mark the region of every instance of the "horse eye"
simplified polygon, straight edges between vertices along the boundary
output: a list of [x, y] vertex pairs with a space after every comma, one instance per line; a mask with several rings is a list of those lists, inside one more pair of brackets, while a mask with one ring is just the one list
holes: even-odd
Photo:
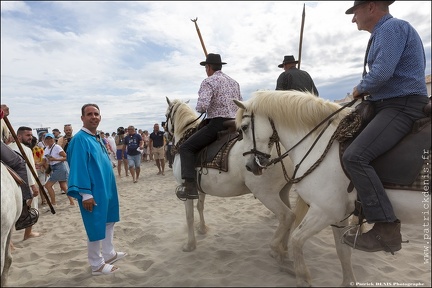
[[248, 125], [244, 124], [246, 125], [242, 125], [241, 128], [242, 131], [246, 131], [248, 129]]

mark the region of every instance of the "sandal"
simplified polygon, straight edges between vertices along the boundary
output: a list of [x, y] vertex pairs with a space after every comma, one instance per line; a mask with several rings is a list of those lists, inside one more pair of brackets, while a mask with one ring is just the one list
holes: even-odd
[[116, 255], [112, 258], [104, 262], [107, 264], [112, 264], [121, 259], [127, 256], [128, 254], [125, 252], [116, 252]]
[[92, 274], [93, 276], [106, 275], [112, 274], [118, 271], [119, 269], [119, 268], [110, 264], [105, 264], [98, 269], [99, 270], [93, 271], [92, 270]]

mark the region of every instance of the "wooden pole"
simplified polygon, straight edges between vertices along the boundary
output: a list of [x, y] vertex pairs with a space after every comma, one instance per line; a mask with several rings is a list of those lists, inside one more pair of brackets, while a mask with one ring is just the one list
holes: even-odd
[[191, 19], [192, 22], [194, 22], [196, 29], [198, 35], [204, 52], [205, 56], [206, 57], [207, 57], [207, 53], [202, 37], [198, 26], [197, 23], [198, 18], [194, 19]]
[[[29, 160], [24, 150], [20, 141], [19, 141], [17, 136], [6, 115], [3, 118], [15, 141], [20, 151], [22, 156], [25, 160], [29, 168], [39, 187], [40, 193], [42, 193], [46, 199], [47, 202], [50, 208], [52, 214], [56, 213], [51, 203], [49, 198], [46, 193], [43, 186], [38, 177], [36, 172], [34, 170], [32, 165], [31, 165]], [[22, 179], [27, 182], [29, 180], [27, 179]]]
[[298, 65], [298, 69], [300, 69], [301, 61], [302, 44], [303, 40], [304, 23], [305, 21], [305, 5], [304, 3], [302, 17], [301, 28], [300, 35], [299, 48]]

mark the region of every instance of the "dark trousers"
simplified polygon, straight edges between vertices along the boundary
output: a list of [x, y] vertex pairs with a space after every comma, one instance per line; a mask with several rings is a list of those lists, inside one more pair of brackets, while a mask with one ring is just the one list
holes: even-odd
[[32, 193], [28, 184], [28, 176], [26, 167], [26, 163], [22, 156], [20, 155], [8, 146], [5, 143], [1, 142], [1, 160], [7, 165], [15, 171], [25, 182], [21, 187], [23, 195], [23, 200], [33, 199]]
[[171, 153], [171, 151], [172, 145], [167, 144], [166, 158], [167, 160], [169, 165], [172, 165], [173, 161], [173, 157]]
[[211, 118], [208, 124], [196, 132], [187, 140], [180, 146], [180, 150], [181, 168], [182, 179], [192, 180], [196, 178], [195, 164], [196, 160], [196, 154], [203, 148], [216, 140], [218, 132], [225, 129], [223, 122], [232, 118]]
[[428, 101], [428, 97], [416, 96], [406, 96], [376, 102], [372, 102], [375, 110], [375, 116], [360, 134], [345, 151], [343, 157], [343, 162], [357, 191], [359, 199], [362, 203], [363, 212], [368, 223], [381, 222], [392, 222], [398, 219], [394, 213], [392, 205], [389, 200], [382, 183], [374, 169], [369, 163], [376, 158], [392, 148], [405, 136], [411, 131], [414, 121], [427, 116], [423, 112], [424, 107]]

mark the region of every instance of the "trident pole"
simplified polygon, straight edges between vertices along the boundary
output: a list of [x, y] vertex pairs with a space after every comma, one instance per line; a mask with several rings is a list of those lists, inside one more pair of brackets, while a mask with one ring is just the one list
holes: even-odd
[[302, 46], [303, 38], [304, 25], [305, 19], [305, 3], [303, 7], [302, 17], [301, 28], [300, 35], [299, 48], [298, 65], [298, 69], [300, 69], [301, 59]]
[[[19, 141], [17, 136], [14, 130], [7, 117], [8, 116], [4, 116], [3, 118], [18, 147], [20, 151], [22, 156], [26, 162], [26, 163], [29, 168], [39, 187], [40, 192], [43, 194], [46, 199], [47, 203], [49, 206], [52, 214], [56, 213], [51, 203], [49, 198], [46, 193], [44, 189], [44, 187], [40, 181], [29, 160], [24, 150], [20, 141]], [[22, 179], [27, 182], [29, 180], [27, 179]]]
[[192, 22], [194, 22], [196, 29], [198, 35], [204, 52], [205, 56], [206, 57], [207, 57], [207, 53], [202, 37], [198, 26], [197, 23], [198, 18], [194, 18], [196, 19], [191, 19]]

